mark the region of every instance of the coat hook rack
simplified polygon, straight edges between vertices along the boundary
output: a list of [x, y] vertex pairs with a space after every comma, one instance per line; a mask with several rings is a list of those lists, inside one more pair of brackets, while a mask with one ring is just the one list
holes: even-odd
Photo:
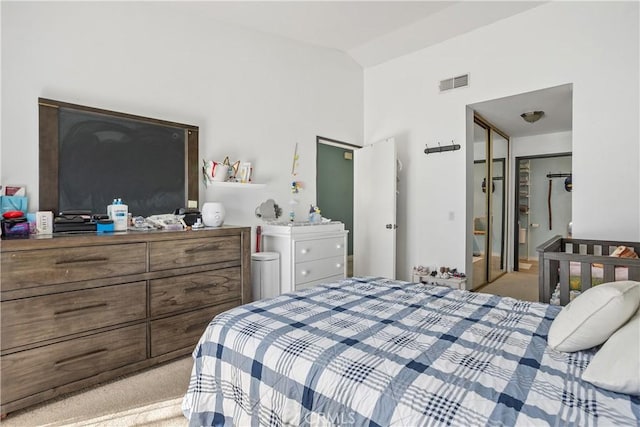
[[438, 147], [434, 147], [430, 148], [425, 144], [426, 147], [424, 151], [426, 155], [427, 154], [436, 153], [440, 153], [448, 151], [455, 151], [460, 149], [462, 147], [458, 144], [454, 144], [452, 140], [452, 143], [449, 145], [443, 146], [442, 147], [438, 141]]

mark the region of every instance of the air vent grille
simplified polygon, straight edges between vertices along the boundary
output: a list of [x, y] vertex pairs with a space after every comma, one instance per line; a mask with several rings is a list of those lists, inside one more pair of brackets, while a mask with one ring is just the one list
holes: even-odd
[[461, 87], [468, 86], [469, 84], [469, 74], [465, 74], [458, 76], [454, 77], [440, 81], [439, 87], [441, 92]]

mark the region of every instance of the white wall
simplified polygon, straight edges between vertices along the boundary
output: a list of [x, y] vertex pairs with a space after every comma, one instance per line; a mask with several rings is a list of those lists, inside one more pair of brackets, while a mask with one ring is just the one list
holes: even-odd
[[570, 153], [572, 150], [572, 131], [561, 132], [537, 135], [531, 136], [511, 138], [511, 156], [512, 158], [536, 155], [542, 155], [564, 153]]
[[259, 203], [270, 197], [282, 206], [286, 215], [290, 197], [291, 169], [294, 146], [298, 141], [300, 158], [297, 178], [306, 186], [300, 194], [299, 216], [307, 213], [309, 204], [315, 204], [315, 139], [317, 135], [357, 144], [362, 144], [363, 90], [362, 68], [344, 53], [318, 48], [220, 23], [209, 17], [206, 2], [2, 2], [2, 135], [0, 184], [26, 184], [30, 201], [30, 211], [38, 208], [38, 117], [37, 98], [42, 97], [200, 126], [200, 157], [222, 161], [227, 154], [231, 160], [251, 161], [254, 166], [254, 181], [268, 184], [264, 190], [205, 189], [201, 183], [200, 201], [219, 200], [225, 204], [228, 214], [226, 224], [259, 224], [253, 212]]
[[[443, 43], [365, 70], [365, 143], [396, 135], [398, 154], [404, 165], [399, 202], [398, 276], [408, 278], [412, 265], [446, 265], [471, 270], [466, 258], [470, 252], [471, 204], [466, 194], [471, 185], [466, 179], [473, 158], [464, 152], [472, 149], [471, 134], [467, 129], [469, 114], [466, 105], [573, 82], [573, 168], [575, 188], [572, 207], [574, 237], [640, 240], [640, 221], [638, 215], [640, 206], [639, 143], [639, 5], [635, 2], [551, 2]], [[439, 80], [470, 72], [470, 86], [438, 94]], [[450, 143], [451, 139], [462, 145], [462, 150], [440, 154], [423, 155], [424, 144]]]

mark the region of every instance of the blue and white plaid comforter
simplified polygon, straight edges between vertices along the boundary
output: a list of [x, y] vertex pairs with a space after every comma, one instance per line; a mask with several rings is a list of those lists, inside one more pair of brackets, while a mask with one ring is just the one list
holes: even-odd
[[579, 379], [594, 352], [562, 353], [547, 348], [547, 332], [560, 307], [426, 285], [378, 279], [353, 279], [343, 281], [238, 307], [216, 317], [210, 324], [193, 353], [195, 362], [188, 390], [183, 401], [183, 411], [192, 426], [210, 425], [269, 426], [291, 425], [394, 426], [452, 425], [456, 426], [567, 425], [638, 425], [640, 406], [639, 398], [601, 390]]

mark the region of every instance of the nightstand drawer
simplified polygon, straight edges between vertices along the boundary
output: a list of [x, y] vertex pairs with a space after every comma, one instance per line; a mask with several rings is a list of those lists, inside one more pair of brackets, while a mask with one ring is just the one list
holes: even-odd
[[231, 261], [236, 261], [240, 262], [241, 254], [240, 236], [231, 236], [195, 239], [189, 239], [169, 241], [150, 242], [150, 271], [154, 271], [201, 265], [206, 265], [218, 262]]
[[333, 257], [340, 256], [344, 256], [346, 248], [345, 247], [345, 238], [341, 236], [341, 237], [328, 238], [309, 240], [299, 240], [295, 241], [295, 262], [297, 263]]
[[2, 253], [2, 291], [6, 291], [48, 285], [115, 277], [146, 272], [146, 243], [141, 243], [49, 249], [7, 252]]
[[132, 363], [146, 359], [146, 324], [140, 324], [94, 335], [2, 356], [2, 392], [3, 404], [43, 391], [51, 389]]
[[152, 317], [182, 310], [190, 309], [219, 302], [241, 298], [241, 277], [240, 266], [223, 269], [153, 280], [150, 281], [150, 313]]
[[1, 302], [2, 336], [2, 350], [6, 349], [112, 325], [146, 318], [146, 289], [145, 282], [135, 282], [135, 283], [54, 294]]
[[329, 277], [335, 276], [340, 274], [344, 275], [345, 269], [344, 255], [339, 257], [336, 257], [313, 261], [297, 263], [295, 266], [295, 281], [296, 289], [300, 283], [301, 284]]

